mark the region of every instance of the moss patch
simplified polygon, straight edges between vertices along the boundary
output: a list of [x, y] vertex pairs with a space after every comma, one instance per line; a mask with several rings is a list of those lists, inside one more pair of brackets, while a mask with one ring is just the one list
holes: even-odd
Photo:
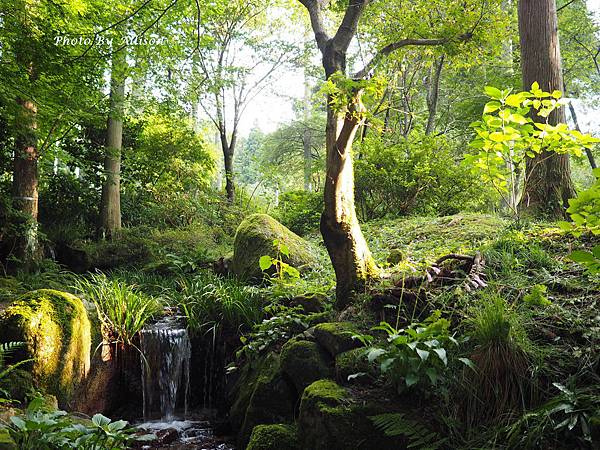
[[317, 380], [330, 377], [332, 373], [327, 355], [322, 350], [317, 343], [309, 341], [292, 339], [285, 344], [281, 353], [281, 369], [292, 381], [298, 392], [301, 393], [310, 384]]
[[26, 343], [26, 351], [14, 356], [19, 359], [34, 358], [30, 368], [36, 385], [57, 397], [61, 406], [67, 406], [72, 399], [76, 389], [86, 377], [90, 366], [91, 338], [91, 327], [84, 305], [80, 299], [70, 294], [54, 290], [42, 289], [25, 294], [4, 310], [0, 316], [0, 340], [4, 342], [11, 341], [22, 341]]
[[329, 323], [322, 323], [314, 327], [314, 335], [317, 342], [329, 352], [334, 357], [340, 353], [359, 347], [362, 345], [359, 341], [352, 337], [357, 334], [357, 332], [353, 324], [349, 322], [331, 322]]
[[361, 382], [365, 382], [373, 379], [377, 377], [377, 372], [374, 365], [369, 363], [365, 355], [365, 349], [361, 348], [357, 348], [338, 354], [335, 359], [335, 369], [336, 379], [343, 384], [349, 381], [348, 377], [357, 374], [362, 374], [352, 379]]
[[247, 450], [300, 450], [296, 427], [292, 425], [282, 424], [273, 424], [271, 425], [259, 425], [254, 428], [248, 445]]
[[262, 274], [259, 264], [260, 257], [264, 255], [277, 256], [273, 244], [274, 239], [278, 239], [289, 248], [289, 257], [282, 257], [285, 262], [301, 270], [315, 263], [315, 253], [309, 243], [268, 215], [264, 214], [254, 214], [245, 219], [239, 226], [236, 233], [234, 243], [234, 254], [232, 260], [232, 271], [239, 277], [243, 279], [261, 278]]

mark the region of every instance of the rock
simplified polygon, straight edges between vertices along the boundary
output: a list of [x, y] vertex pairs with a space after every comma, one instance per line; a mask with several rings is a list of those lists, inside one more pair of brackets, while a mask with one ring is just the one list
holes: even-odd
[[83, 302], [78, 298], [68, 293], [47, 289], [43, 289], [26, 293], [0, 313], [0, 342], [20, 341], [25, 342], [25, 349], [14, 354], [14, 361], [33, 358], [30, 367], [35, 385], [48, 393], [56, 396], [61, 407], [66, 408], [73, 399], [76, 388], [82, 384], [88, 373], [90, 366], [91, 340], [91, 327]]
[[[369, 363], [366, 357], [364, 348], [357, 348], [338, 354], [335, 359], [335, 368], [336, 380], [342, 383], [353, 381], [361, 383], [368, 383], [377, 377], [377, 373], [375, 369], [375, 365]], [[351, 380], [347, 377], [353, 376]]]
[[306, 314], [315, 313], [319, 313], [323, 312], [325, 307], [327, 303], [327, 296], [317, 293], [312, 294], [308, 294], [297, 296], [291, 299], [288, 304], [292, 307], [297, 306], [301, 306], [304, 313]]
[[293, 387], [280, 371], [279, 356], [275, 354], [269, 354], [260, 361], [257, 368], [247, 368], [238, 381], [237, 398], [231, 409], [230, 414], [231, 421], [234, 428], [239, 429], [238, 438], [239, 447], [244, 449], [255, 426], [262, 424], [269, 424], [293, 421], [295, 406], [298, 398]]
[[296, 427], [292, 425], [282, 424], [274, 424], [270, 425], [259, 425], [254, 428], [248, 446], [246, 450], [301, 450], [299, 444]]
[[396, 248], [392, 248], [387, 258], [387, 262], [392, 265], [395, 265], [400, 263], [404, 258], [403, 259], [403, 254], [401, 250]]
[[239, 226], [236, 233], [234, 243], [234, 252], [231, 264], [231, 269], [234, 274], [243, 279], [260, 279], [263, 275], [259, 265], [259, 259], [265, 255], [277, 257], [273, 242], [277, 239], [289, 248], [289, 257], [281, 255], [283, 261], [300, 270], [315, 262], [314, 251], [310, 248], [310, 244], [268, 215], [264, 214], [255, 214], [246, 218]]
[[325, 352], [321, 349], [317, 343], [305, 340], [292, 339], [283, 346], [281, 353], [281, 370], [293, 381], [298, 393], [302, 393], [308, 385], [317, 380], [324, 378], [328, 378], [332, 376], [332, 371], [330, 367], [330, 360]]
[[374, 449], [383, 450], [396, 450], [406, 448], [402, 438], [391, 438], [384, 435], [374, 427], [369, 416], [381, 413], [376, 407], [364, 406], [362, 402], [355, 402], [347, 390], [330, 380], [319, 380], [307, 387], [302, 396], [298, 421], [301, 444], [301, 448], [315, 450], [370, 450]]
[[353, 337], [357, 332], [351, 322], [330, 322], [328, 323], [322, 323], [315, 326], [313, 334], [317, 342], [330, 353], [333, 358], [340, 353], [362, 346], [361, 342]]

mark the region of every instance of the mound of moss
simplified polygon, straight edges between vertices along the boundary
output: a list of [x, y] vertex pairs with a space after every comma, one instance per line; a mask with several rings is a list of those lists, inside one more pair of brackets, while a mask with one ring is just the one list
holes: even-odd
[[349, 322], [330, 322], [316, 325], [313, 330], [314, 336], [318, 343], [330, 353], [330, 355], [334, 357], [340, 353], [359, 347], [362, 345], [360, 341], [352, 337], [358, 334], [353, 324]]
[[57, 397], [61, 406], [67, 406], [73, 398], [76, 389], [84, 380], [88, 373], [90, 366], [91, 338], [91, 327], [84, 304], [80, 299], [68, 293], [47, 289], [43, 289], [24, 294], [4, 310], [0, 315], [0, 342], [20, 341], [26, 343], [24, 351], [15, 354], [15, 359], [33, 358], [30, 368], [36, 386]]
[[327, 356], [317, 343], [309, 341], [292, 339], [283, 346], [281, 353], [281, 369], [292, 381], [298, 392], [302, 393], [307, 386], [317, 380], [330, 377], [332, 373]]
[[247, 450], [300, 450], [301, 448], [299, 444], [296, 427], [292, 425], [282, 424], [272, 424], [270, 425], [259, 425], [254, 428], [248, 445]]
[[[234, 251], [231, 268], [234, 274], [243, 279], [254, 279], [259, 278], [263, 275], [259, 265], [260, 258], [266, 254], [274, 258], [279, 256], [286, 263], [301, 270], [315, 262], [314, 252], [311, 248], [310, 244], [273, 218], [265, 214], [255, 214], [246, 218], [239, 226], [236, 233], [234, 243]], [[274, 244], [275, 239], [289, 248], [289, 256], [277, 255], [277, 250]]]

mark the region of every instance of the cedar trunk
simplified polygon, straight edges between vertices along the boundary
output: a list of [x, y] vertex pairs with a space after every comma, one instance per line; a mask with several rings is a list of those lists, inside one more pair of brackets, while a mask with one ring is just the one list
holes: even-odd
[[234, 149], [235, 142], [233, 137], [232, 142], [228, 144], [226, 136], [223, 134], [221, 134], [221, 138], [222, 148], [224, 160], [224, 166], [226, 185], [226, 193], [228, 201], [233, 202], [235, 195], [234, 172], [233, 164], [234, 158]]
[[37, 234], [38, 228], [38, 163], [39, 155], [37, 145], [37, 106], [29, 100], [17, 99], [19, 107], [15, 122], [16, 133], [15, 141], [13, 182], [12, 186], [13, 194], [13, 205], [16, 210], [24, 214], [28, 219], [20, 233], [15, 244], [14, 256], [20, 260], [21, 268], [28, 270], [30, 265], [41, 256]]
[[[555, 0], [520, 0], [518, 9], [523, 89], [528, 90], [533, 82], [538, 82], [541, 89], [550, 92], [554, 90], [563, 90], [563, 86], [556, 6]], [[521, 202], [521, 209], [538, 216], [547, 216], [553, 218], [560, 218], [564, 216], [568, 199], [575, 196], [575, 190], [571, 179], [569, 158], [568, 154], [561, 155], [551, 152], [543, 152], [526, 161], [526, 175], [524, 193]], [[562, 107], [553, 112], [549, 118], [549, 124], [566, 123], [565, 111]]]
[[116, 236], [121, 228], [120, 187], [121, 159], [124, 105], [125, 76], [123, 68], [126, 62], [125, 51], [120, 51], [113, 56], [111, 76], [110, 107], [107, 125], [107, 133], [104, 163], [104, 170], [105, 178], [102, 188], [99, 234], [101, 238], [112, 238]]

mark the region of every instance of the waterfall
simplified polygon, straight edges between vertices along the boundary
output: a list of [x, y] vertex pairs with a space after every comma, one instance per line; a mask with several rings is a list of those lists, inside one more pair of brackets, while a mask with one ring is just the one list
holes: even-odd
[[140, 333], [143, 404], [143, 415], [146, 420], [159, 418], [168, 422], [174, 420], [176, 407], [183, 404], [184, 410], [184, 415], [187, 414], [187, 406], [189, 390], [189, 369], [191, 354], [191, 345], [187, 331], [177, 316], [167, 315], [160, 321], [145, 328]]

